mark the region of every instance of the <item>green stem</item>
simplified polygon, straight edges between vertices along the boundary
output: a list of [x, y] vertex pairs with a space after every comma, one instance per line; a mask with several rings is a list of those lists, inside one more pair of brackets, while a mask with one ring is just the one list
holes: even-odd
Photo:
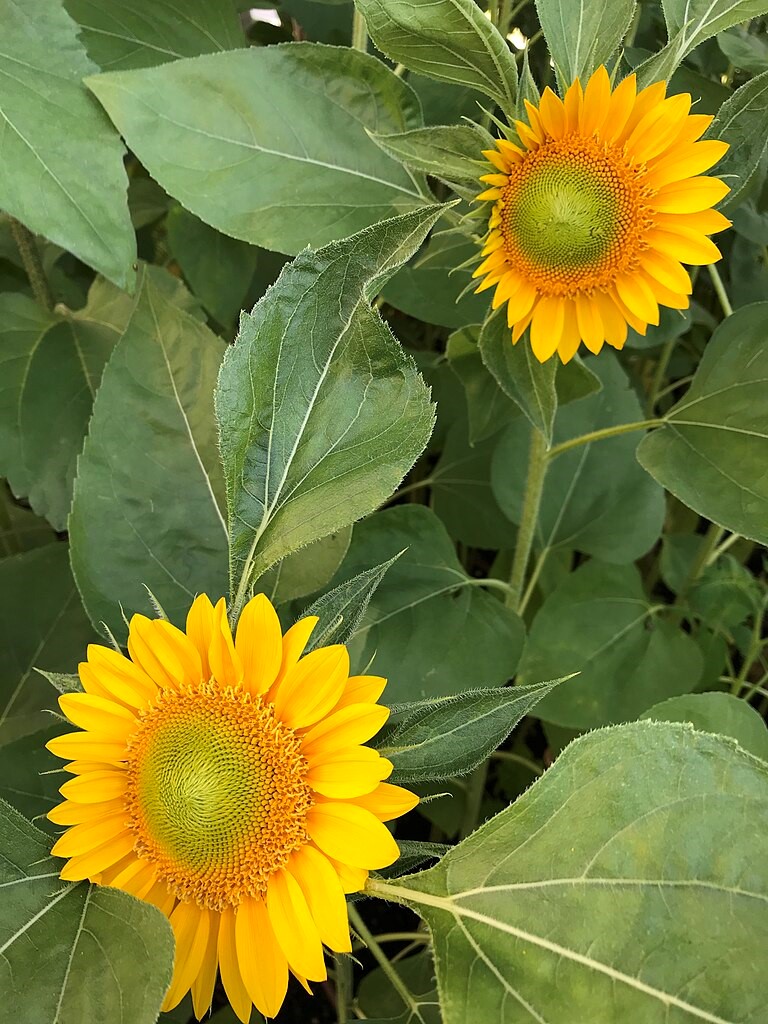
[[367, 52], [368, 37], [367, 26], [364, 18], [359, 10], [355, 7], [353, 16], [352, 35], [351, 43], [353, 48], [362, 52]]
[[712, 551], [707, 561], [706, 565], [708, 566], [715, 563], [720, 556], [726, 552], [736, 543], [743, 538], [739, 533], [734, 533]]
[[655, 370], [647, 405], [647, 412], [649, 416], [653, 416], [656, 405], [659, 399], [660, 392], [671, 357], [677, 339], [673, 337], [664, 345], [660, 354]]
[[551, 547], [545, 547], [540, 553], [537, 559], [530, 577], [526, 588], [519, 605], [518, 611], [520, 615], [523, 615], [534, 592], [545, 563], [551, 550]]
[[636, 431], [650, 429], [664, 425], [665, 418], [651, 418], [645, 420], [622, 424], [594, 431], [569, 440], [551, 448], [547, 454], [547, 458], [551, 459], [563, 453], [585, 444]]
[[54, 299], [45, 275], [35, 239], [32, 233], [20, 222], [14, 218], [9, 218], [11, 230], [36, 300], [40, 305], [49, 310], [53, 309]]
[[738, 696], [742, 690], [748, 686], [747, 679], [752, 666], [760, 656], [762, 648], [762, 627], [765, 608], [755, 615], [755, 618], [749, 648], [737, 677], [732, 684], [731, 693]]
[[711, 557], [721, 540], [725, 530], [711, 522], [702, 540], [698, 551], [680, 591], [677, 596], [676, 604], [685, 598], [693, 585], [710, 562]]
[[335, 980], [337, 1015], [338, 1024], [346, 1024], [349, 1020], [349, 1007], [352, 1001], [353, 991], [353, 984], [352, 963], [348, 956], [342, 955], [336, 955], [335, 960], [336, 965]]
[[532, 427], [529, 454], [528, 470], [524, 496], [521, 521], [519, 526], [510, 579], [510, 590], [505, 603], [516, 611], [520, 608], [526, 572], [536, 528], [547, 466], [546, 440], [541, 432]]
[[714, 265], [710, 264], [707, 268], [719, 301], [725, 317], [732, 315], [733, 309], [718, 271]]
[[417, 1011], [417, 1006], [411, 993], [370, 931], [365, 924], [354, 904], [349, 903], [348, 907], [349, 919], [354, 928], [381, 968], [383, 972], [408, 1009]]

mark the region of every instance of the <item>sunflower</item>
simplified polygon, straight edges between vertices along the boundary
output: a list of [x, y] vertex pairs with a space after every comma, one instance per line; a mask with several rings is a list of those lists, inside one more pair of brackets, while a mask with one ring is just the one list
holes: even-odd
[[557, 351], [563, 363], [571, 359], [582, 342], [596, 354], [606, 342], [619, 350], [625, 343], [628, 325], [641, 334], [659, 322], [659, 306], [687, 309], [693, 284], [682, 264], [705, 265], [719, 260], [721, 253], [707, 236], [731, 226], [729, 221], [712, 207], [730, 191], [722, 180], [701, 175], [722, 157], [729, 145], [717, 140], [698, 141], [712, 121], [711, 116], [690, 113], [691, 97], [686, 93], [665, 98], [666, 84], [660, 81], [638, 92], [634, 74], [627, 77], [613, 91], [605, 67], [598, 68], [583, 91], [577, 78], [561, 100], [547, 87], [537, 107], [526, 101], [528, 123], [514, 122], [521, 146], [502, 138], [484, 154], [496, 170], [480, 178], [488, 187], [477, 198], [493, 203], [482, 262], [473, 275], [484, 278], [477, 291], [495, 286], [493, 309], [507, 302], [507, 318], [515, 344], [529, 325], [532, 350], [542, 363]]
[[390, 712], [377, 703], [386, 681], [376, 676], [349, 676], [349, 657], [344, 645], [327, 646], [302, 655], [317, 619], [302, 618], [284, 634], [271, 603], [260, 594], [244, 607], [233, 642], [223, 599], [214, 607], [205, 595], [192, 604], [184, 633], [166, 620], [135, 615], [130, 622], [127, 656], [94, 644], [79, 669], [84, 691], [59, 697], [66, 718], [83, 730], [50, 740], [48, 749], [70, 762], [64, 767], [73, 777], [60, 788], [65, 800], [47, 815], [56, 824], [69, 827], [52, 848], [55, 855], [68, 858], [60, 877], [72, 881], [85, 879], [124, 890], [156, 906], [169, 917], [176, 944], [174, 974], [162, 1009], [172, 1009], [190, 989], [198, 1020], [210, 1009], [217, 971], [234, 1011], [246, 1023], [253, 1007], [273, 1018], [284, 1000], [290, 971], [304, 984], [326, 979], [323, 946], [341, 953], [351, 950], [345, 895], [363, 888], [369, 871], [394, 863], [400, 852], [384, 822], [411, 810], [418, 798], [386, 781], [393, 764], [364, 744], [380, 729]]

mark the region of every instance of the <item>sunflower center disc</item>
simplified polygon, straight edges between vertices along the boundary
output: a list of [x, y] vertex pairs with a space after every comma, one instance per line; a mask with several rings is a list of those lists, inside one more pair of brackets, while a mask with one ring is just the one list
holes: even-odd
[[500, 200], [501, 230], [505, 249], [512, 266], [524, 273], [544, 294], [566, 294], [586, 288], [604, 287], [635, 258], [643, 226], [641, 191], [634, 174], [623, 156], [595, 140], [574, 136], [548, 142], [530, 153], [513, 170]]
[[313, 799], [305, 779], [307, 768], [298, 737], [274, 716], [272, 707], [239, 691], [223, 690], [213, 681], [191, 691], [168, 692], [145, 718], [131, 746], [128, 764], [128, 804], [138, 853], [156, 864], [163, 878], [177, 895], [215, 909], [238, 903], [244, 895], [264, 895], [269, 876], [287, 861], [289, 854], [307, 841], [306, 816]]

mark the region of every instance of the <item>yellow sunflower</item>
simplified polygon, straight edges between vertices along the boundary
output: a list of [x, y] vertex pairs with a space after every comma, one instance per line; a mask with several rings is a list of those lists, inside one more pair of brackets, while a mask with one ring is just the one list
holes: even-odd
[[687, 93], [665, 98], [666, 84], [660, 81], [639, 92], [632, 74], [612, 90], [605, 66], [597, 69], [584, 90], [577, 78], [562, 100], [547, 88], [537, 107], [526, 101], [529, 122], [514, 122], [521, 146], [499, 138], [494, 149], [483, 152], [496, 171], [480, 178], [489, 187], [477, 198], [493, 203], [483, 261], [473, 276], [485, 277], [477, 291], [495, 286], [494, 309], [507, 302], [508, 321], [515, 344], [529, 325], [532, 350], [542, 363], [557, 351], [563, 363], [571, 359], [582, 342], [596, 354], [605, 342], [620, 350], [626, 339], [628, 325], [644, 335], [649, 324], [659, 324], [659, 306], [687, 309], [693, 285], [682, 264], [705, 265], [719, 260], [721, 253], [707, 236], [731, 226], [729, 221], [712, 207], [730, 191], [724, 181], [701, 175], [721, 158], [729, 146], [717, 140], [698, 141], [713, 119], [708, 115], [690, 114], [691, 98]]
[[386, 781], [393, 765], [364, 743], [380, 729], [390, 712], [377, 703], [386, 681], [376, 676], [350, 676], [347, 648], [337, 644], [302, 655], [317, 618], [300, 619], [283, 636], [275, 610], [263, 595], [247, 603], [232, 639], [223, 599], [215, 607], [202, 595], [190, 607], [185, 633], [164, 620], [135, 615], [130, 622], [128, 657], [93, 644], [79, 670], [85, 692], [62, 695], [59, 704], [70, 721], [83, 730], [52, 739], [47, 748], [65, 760], [73, 777], [60, 788], [64, 801], [48, 814], [52, 822], [69, 827], [52, 848], [55, 855], [68, 858], [60, 877], [117, 887], [154, 904], [169, 917], [176, 941], [174, 975], [162, 1009], [172, 1009], [190, 989], [198, 1020], [210, 1008], [217, 972], [237, 1016], [246, 1023], [253, 1003], [265, 1016], [274, 1017], [284, 1000], [290, 971], [304, 984], [326, 979], [323, 946], [340, 953], [351, 950], [345, 895], [363, 888], [369, 871], [392, 864], [400, 852], [384, 822], [411, 810], [418, 798]]

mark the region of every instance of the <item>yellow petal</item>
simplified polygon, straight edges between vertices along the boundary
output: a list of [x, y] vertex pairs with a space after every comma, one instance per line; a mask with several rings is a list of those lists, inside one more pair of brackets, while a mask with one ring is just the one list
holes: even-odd
[[324, 802], [315, 804], [307, 814], [307, 828], [314, 843], [329, 856], [354, 866], [370, 870], [387, 866], [399, 858], [399, 849], [388, 829], [373, 814], [359, 806], [349, 803]]
[[349, 673], [349, 655], [344, 645], [333, 645], [315, 650], [304, 657], [286, 675], [273, 696], [276, 715], [293, 729], [306, 728], [316, 723], [333, 709], [343, 692]]
[[288, 862], [286, 870], [292, 875], [299, 885], [306, 901], [322, 942], [336, 952], [351, 952], [351, 945], [346, 904], [342, 887], [338, 874], [327, 858], [312, 846], [307, 845], [294, 852]]
[[[235, 1013], [243, 1024], [247, 1024], [250, 1018], [253, 1001], [245, 985], [238, 960], [236, 937], [236, 922], [235, 911], [228, 906], [221, 914], [219, 926], [218, 956], [221, 979], [228, 999]], [[253, 957], [254, 951], [259, 946], [253, 945], [249, 956]]]
[[215, 612], [210, 600], [206, 594], [200, 594], [195, 599], [188, 613], [186, 623], [186, 634], [195, 646], [201, 658], [203, 676], [206, 680], [210, 678], [211, 672], [208, 655], [215, 621]]
[[538, 295], [536, 288], [528, 280], [523, 280], [522, 284], [508, 304], [508, 325], [510, 326], [524, 319], [532, 311]]
[[731, 227], [731, 222], [718, 211], [713, 209], [709, 209], [693, 213], [679, 214], [658, 213], [655, 218], [657, 228], [662, 230], [675, 232], [681, 229], [686, 232], [694, 231], [704, 235], [714, 234]]
[[608, 109], [602, 126], [601, 135], [604, 140], [611, 143], [622, 133], [633, 110], [636, 98], [636, 76], [631, 74], [621, 81], [611, 95], [608, 105]]
[[369, 794], [355, 799], [355, 804], [370, 812], [381, 821], [385, 822], [404, 815], [418, 805], [419, 797], [404, 788], [384, 782]]
[[697, 175], [710, 168], [721, 159], [729, 147], [727, 143], [715, 139], [690, 144], [682, 147], [678, 146], [657, 160], [645, 176], [645, 181], [651, 188], [658, 189], [666, 185]]
[[554, 139], [560, 139], [566, 132], [566, 116], [564, 107], [562, 102], [548, 86], [541, 95], [539, 110], [541, 122], [546, 132]]
[[124, 811], [125, 803], [123, 796], [114, 799], [88, 804], [67, 800], [52, 808], [46, 815], [50, 821], [59, 825], [68, 826], [97, 821], [107, 816]]
[[235, 648], [231, 632], [227, 618], [225, 601], [222, 597], [214, 608], [214, 618], [208, 655], [210, 668], [214, 678], [222, 685], [234, 687], [240, 683], [243, 675], [241, 662]]
[[60, 696], [58, 700], [61, 709], [70, 721], [79, 727], [119, 741], [125, 742], [138, 727], [139, 723], [135, 715], [128, 709], [109, 699], [85, 693], [67, 693]]
[[55, 755], [64, 759], [75, 761], [80, 759], [111, 763], [122, 761], [126, 755], [126, 746], [124, 742], [117, 741], [110, 736], [103, 736], [88, 732], [77, 732], [63, 735], [50, 740], [45, 745], [48, 750]]
[[96, 875], [121, 859], [133, 850], [134, 835], [124, 830], [101, 845], [81, 855], [72, 857], [64, 866], [59, 874], [62, 879], [68, 881], [78, 881], [86, 879], [91, 879]]
[[581, 337], [578, 326], [575, 301], [571, 300], [564, 300], [564, 319], [562, 336], [557, 351], [563, 365], [570, 361], [576, 353], [581, 343]]
[[262, 899], [246, 897], [238, 907], [235, 920], [235, 930], [238, 956], [242, 977], [250, 998], [260, 1012], [270, 1018], [275, 1017], [280, 1009], [286, 995], [288, 979], [288, 968], [286, 958], [276, 939], [265, 903]]
[[[663, 101], [666, 91], [666, 84], [663, 80], [652, 84], [637, 94], [632, 109], [622, 130], [612, 137], [615, 145], [623, 145], [646, 114], [658, 106]], [[610, 125], [606, 126], [610, 131]]]
[[277, 677], [282, 661], [282, 632], [279, 620], [274, 608], [266, 596], [260, 593], [245, 605], [237, 625], [235, 647], [242, 665], [244, 687], [254, 695], [260, 695], [269, 690]]
[[670, 144], [676, 141], [691, 105], [691, 98], [689, 94], [678, 94], [667, 99], [647, 113], [637, 125], [625, 144], [627, 152], [634, 161], [647, 162], [667, 150]]
[[720, 179], [703, 176], [692, 178], [666, 186], [658, 191], [647, 203], [651, 208], [662, 213], [680, 214], [693, 213], [706, 210], [722, 200], [731, 188]]
[[495, 201], [501, 198], [502, 190], [497, 188], [490, 188], [477, 195], [476, 199], [480, 201]]
[[329, 857], [329, 862], [337, 874], [343, 892], [346, 894], [361, 892], [365, 887], [370, 872], [366, 870], [351, 866], [335, 860]]
[[161, 1009], [166, 1012], [175, 1007], [186, 994], [201, 971], [208, 945], [211, 911], [192, 902], [179, 902], [170, 917], [170, 923], [174, 933], [176, 947], [175, 952], [173, 977]]
[[613, 347], [619, 349], [623, 348], [628, 333], [626, 320], [611, 296], [604, 292], [596, 291], [592, 298], [598, 308], [605, 336], [605, 341]]
[[367, 704], [363, 703], [350, 705], [332, 713], [304, 734], [302, 741], [302, 752], [312, 765], [316, 756], [325, 756], [330, 752], [365, 742], [380, 730], [389, 716], [389, 709], [381, 705]]
[[104, 884], [126, 891], [142, 900], [156, 883], [157, 875], [157, 869], [151, 864], [138, 858], [134, 855], [130, 855], [126, 863], [122, 862], [108, 870], [107, 877], [102, 879]]
[[266, 903], [270, 922], [278, 942], [290, 966], [308, 979], [322, 981], [327, 977], [321, 941], [306, 900], [298, 883], [289, 872], [281, 868], [269, 877]]
[[714, 119], [714, 115], [696, 114], [688, 116], [679, 136], [677, 140], [677, 145], [682, 146], [694, 142], [699, 139], [710, 126]]
[[636, 274], [629, 273], [617, 278], [615, 282], [616, 289], [622, 300], [632, 313], [649, 324], [657, 325], [659, 321], [659, 314], [658, 305], [649, 286]]
[[675, 231], [654, 229], [646, 233], [646, 239], [651, 247], [666, 255], [683, 263], [691, 265], [705, 265], [717, 262], [721, 257], [721, 253], [710, 239], [698, 232], [677, 227]]
[[564, 320], [564, 304], [562, 300], [556, 297], [545, 297], [540, 300], [535, 309], [531, 324], [530, 340], [532, 349], [537, 359], [542, 363], [548, 359], [556, 352], [562, 336]]
[[[99, 645], [89, 645], [87, 649], [88, 661], [80, 666], [81, 677], [85, 689], [98, 695], [116, 698], [128, 705], [139, 709], [143, 708], [157, 696], [157, 685], [140, 668], [118, 652]], [[88, 681], [83, 675], [83, 668], [87, 669]]]
[[567, 129], [570, 132], [578, 129], [583, 101], [583, 92], [581, 84], [577, 77], [564, 95], [564, 107], [566, 119]]
[[200, 970], [192, 985], [191, 989], [194, 1012], [197, 1019], [201, 1021], [211, 1008], [218, 968], [218, 937], [220, 914], [212, 912], [209, 915], [209, 931], [207, 944]]
[[387, 680], [383, 677], [371, 675], [349, 676], [342, 695], [334, 710], [337, 711], [351, 704], [366, 703], [376, 703], [381, 696], [386, 686]]
[[510, 166], [508, 161], [499, 151], [492, 149], [482, 151], [483, 156], [501, 172], [507, 172]]
[[73, 826], [56, 841], [51, 850], [52, 856], [71, 857], [80, 855], [102, 845], [125, 831], [127, 818], [125, 810], [122, 809], [115, 814], [106, 816], [102, 815], [95, 820]]
[[172, 646], [163, 642], [163, 637], [157, 627], [158, 620], [151, 620], [144, 615], [136, 614], [130, 620], [128, 643], [128, 648], [132, 661], [142, 669], [159, 687], [175, 689], [184, 677], [184, 669]]
[[69, 780], [60, 787], [61, 795], [72, 801], [86, 804], [103, 802], [124, 796], [127, 786], [127, 775], [125, 771], [115, 770], [100, 770], [84, 775], [79, 775]]
[[589, 297], [579, 294], [575, 298], [578, 327], [583, 341], [589, 350], [596, 354], [600, 351], [604, 340], [604, 331], [599, 311], [596, 305]]
[[693, 291], [689, 275], [684, 269], [679, 262], [653, 249], [642, 252], [642, 267], [655, 281], [679, 293], [689, 294]]
[[310, 768], [306, 776], [307, 781], [316, 792], [334, 799], [344, 799], [358, 796], [372, 791], [378, 783], [390, 775], [393, 768], [391, 762], [379, 755], [377, 751], [362, 745], [345, 749], [325, 759], [318, 758]]
[[279, 683], [298, 661], [303, 653], [311, 634], [319, 620], [317, 616], [309, 616], [299, 620], [287, 630], [282, 640], [282, 660], [276, 683]]
[[583, 135], [589, 136], [599, 131], [608, 112], [611, 91], [609, 78], [605, 67], [601, 65], [591, 76], [586, 86], [580, 118], [580, 129]]

